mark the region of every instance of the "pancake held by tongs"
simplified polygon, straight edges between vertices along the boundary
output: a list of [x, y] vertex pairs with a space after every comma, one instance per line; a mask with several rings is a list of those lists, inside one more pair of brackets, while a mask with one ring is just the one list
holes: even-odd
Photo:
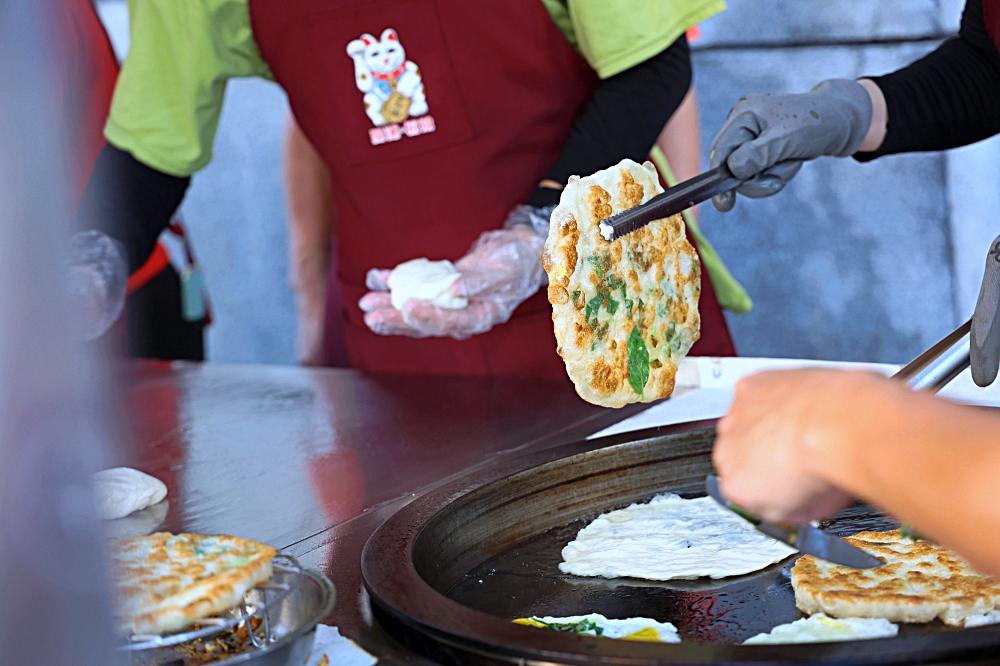
[[696, 252], [687, 239], [681, 216], [658, 220], [619, 240], [610, 243], [600, 236], [599, 220], [635, 206], [662, 192], [654, 165], [626, 161], [585, 178], [571, 177], [552, 216], [542, 261], [549, 278], [548, 297], [552, 307], [557, 349], [580, 396], [591, 403], [616, 408], [632, 402], [649, 402], [672, 395], [678, 365], [699, 336], [700, 265]]

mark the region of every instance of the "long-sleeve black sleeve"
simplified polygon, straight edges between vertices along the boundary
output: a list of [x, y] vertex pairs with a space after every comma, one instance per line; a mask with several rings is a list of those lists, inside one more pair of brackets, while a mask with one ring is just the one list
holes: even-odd
[[191, 178], [181, 178], [162, 173], [140, 162], [128, 153], [107, 144], [100, 154], [87, 188], [81, 208], [80, 228], [96, 228], [122, 243], [126, 247], [130, 272], [144, 263], [152, 251], [159, 236], [169, 223], [184, 197]]
[[942, 150], [970, 144], [1000, 133], [1000, 54], [987, 31], [984, 21], [983, 0], [968, 0], [963, 13], [959, 35], [946, 41], [937, 49], [923, 58], [896, 72], [880, 77], [871, 77], [885, 95], [888, 115], [887, 135], [878, 151], [856, 154], [857, 160], [866, 161], [884, 155], [906, 152]]
[[[575, 123], [555, 163], [544, 177], [564, 184], [570, 175], [587, 175], [612, 165], [627, 157], [640, 162], [646, 158], [664, 126], [682, 101], [691, 86], [692, 74], [689, 48], [685, 37], [681, 36], [669, 47], [655, 56], [599, 83]], [[538, 207], [558, 202], [559, 191], [539, 187], [528, 203]]]

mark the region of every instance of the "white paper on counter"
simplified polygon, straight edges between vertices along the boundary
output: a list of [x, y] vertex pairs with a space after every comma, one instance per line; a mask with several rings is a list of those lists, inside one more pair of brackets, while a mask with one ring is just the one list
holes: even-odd
[[337, 627], [320, 624], [316, 626], [315, 637], [311, 654], [306, 662], [307, 666], [371, 666], [377, 663], [378, 659], [364, 650], [351, 640], [341, 635]]
[[[824, 367], [835, 369], [862, 369], [889, 375], [900, 367], [890, 364], [856, 363], [794, 359], [688, 357], [682, 363], [678, 373], [678, 387], [672, 397], [590, 436], [594, 438], [658, 426], [717, 418], [725, 414], [731, 404], [733, 386], [742, 377], [765, 370]], [[1000, 406], [1000, 380], [984, 390], [973, 383], [970, 372], [966, 370], [941, 391], [941, 395], [960, 402], [977, 405]]]

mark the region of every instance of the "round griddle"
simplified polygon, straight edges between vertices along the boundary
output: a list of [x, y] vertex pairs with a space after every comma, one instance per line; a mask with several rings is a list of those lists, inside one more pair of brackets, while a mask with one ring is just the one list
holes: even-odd
[[[960, 631], [937, 623], [926, 625], [901, 625], [897, 638], [803, 645], [740, 646], [742, 640], [798, 618], [789, 576], [794, 557], [750, 575], [724, 579], [656, 583], [627, 579], [583, 578], [560, 573], [561, 550], [589, 520], [604, 512], [668, 491], [688, 497], [704, 495], [704, 480], [709, 471], [714, 422], [701, 422], [653, 429], [563, 446], [514, 458], [494, 460], [423, 495], [398, 512], [373, 534], [362, 553], [363, 576], [379, 621], [400, 640], [431, 658], [448, 663], [595, 664], [759, 664], [782, 663], [890, 664], [974, 661], [985, 664], [1000, 656], [1000, 625]], [[684, 641], [679, 644], [644, 643], [577, 636], [511, 624], [513, 618], [534, 615], [578, 615], [592, 612], [615, 618], [643, 616], [676, 624]], [[838, 534], [895, 527], [895, 522], [861, 504], [835, 517], [824, 527]]]

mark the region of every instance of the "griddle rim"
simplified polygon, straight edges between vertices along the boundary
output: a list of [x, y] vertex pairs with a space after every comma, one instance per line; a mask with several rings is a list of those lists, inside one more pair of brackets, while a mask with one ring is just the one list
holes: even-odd
[[[717, 419], [652, 428], [566, 444], [476, 468], [418, 497], [387, 519], [368, 539], [362, 553], [362, 580], [377, 612], [386, 614], [394, 623], [446, 647], [488, 660], [524, 664], [609, 664], [636, 666], [676, 664], [784, 664], [789, 663], [868, 664], [930, 663], [941, 659], [954, 660], [995, 656], [1000, 650], [1000, 624], [953, 632], [939, 632], [882, 639], [790, 645], [766, 645], [752, 646], [688, 642], [673, 644], [620, 641], [540, 631], [465, 606], [437, 591], [417, 572], [413, 559], [414, 542], [428, 521], [454, 501], [486, 485], [503, 481], [508, 477], [563, 458], [645, 440], [698, 434], [713, 435]], [[857, 655], [861, 644], [863, 656]]]

